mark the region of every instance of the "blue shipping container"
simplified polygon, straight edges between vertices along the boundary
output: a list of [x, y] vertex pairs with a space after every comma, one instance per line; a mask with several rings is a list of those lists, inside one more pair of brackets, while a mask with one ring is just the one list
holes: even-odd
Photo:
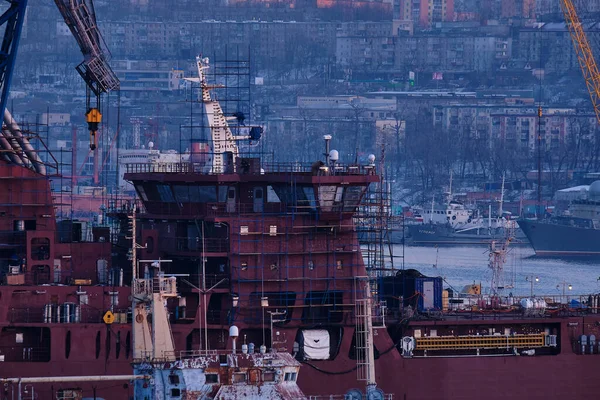
[[441, 277], [420, 277], [415, 279], [415, 291], [419, 292], [420, 294], [418, 298], [418, 311], [425, 311], [442, 310], [442, 300], [443, 282]]

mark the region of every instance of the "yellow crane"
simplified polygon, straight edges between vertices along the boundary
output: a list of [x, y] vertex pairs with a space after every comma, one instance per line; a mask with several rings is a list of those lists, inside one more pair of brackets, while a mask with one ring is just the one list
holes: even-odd
[[581, 70], [587, 87], [598, 122], [600, 123], [600, 73], [589, 42], [572, 0], [561, 0], [560, 4], [576, 53]]

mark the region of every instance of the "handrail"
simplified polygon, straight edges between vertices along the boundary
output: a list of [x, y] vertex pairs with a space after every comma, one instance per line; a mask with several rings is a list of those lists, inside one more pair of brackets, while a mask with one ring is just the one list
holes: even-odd
[[[336, 164], [333, 168], [318, 167], [316, 170], [314, 164], [300, 163], [278, 163], [272, 162], [261, 164], [262, 168], [260, 171], [243, 173], [245, 175], [257, 175], [283, 173], [293, 173], [323, 175], [373, 175], [375, 172], [375, 167], [370, 165], [350, 164]], [[207, 169], [204, 163], [184, 162], [164, 162], [159, 163], [131, 163], [125, 164], [126, 169], [126, 173], [132, 174], [137, 173], [163, 173], [186, 174], [211, 175], [233, 174], [236, 171], [214, 173]]]

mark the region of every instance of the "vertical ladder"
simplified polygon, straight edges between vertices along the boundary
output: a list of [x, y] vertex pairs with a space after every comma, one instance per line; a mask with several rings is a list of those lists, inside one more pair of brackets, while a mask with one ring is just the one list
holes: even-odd
[[375, 375], [374, 355], [372, 318], [371, 290], [369, 283], [365, 281], [364, 286], [364, 298], [356, 300], [356, 306], [355, 315], [356, 319], [355, 342], [355, 352], [357, 360], [357, 380], [366, 382], [367, 388], [376, 386]]
[[367, 347], [370, 346], [370, 339], [366, 329], [365, 320], [367, 313], [367, 299], [357, 299], [355, 306], [356, 325], [355, 332], [355, 344], [356, 342], [355, 350], [357, 366], [357, 380], [362, 381], [366, 381], [368, 372], [368, 363], [366, 356]]

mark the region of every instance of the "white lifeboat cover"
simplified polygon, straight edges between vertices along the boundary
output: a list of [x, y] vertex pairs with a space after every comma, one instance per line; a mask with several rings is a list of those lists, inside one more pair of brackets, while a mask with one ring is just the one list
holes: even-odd
[[303, 330], [302, 333], [304, 341], [304, 358], [308, 360], [327, 360], [330, 356], [330, 336], [328, 330]]

